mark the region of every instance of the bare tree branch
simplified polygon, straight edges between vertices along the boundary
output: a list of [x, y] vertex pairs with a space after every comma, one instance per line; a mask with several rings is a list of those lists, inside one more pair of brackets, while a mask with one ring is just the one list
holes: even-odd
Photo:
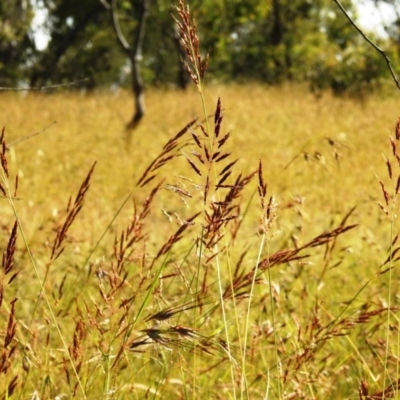
[[111, 5], [105, 0], [99, 0], [102, 5], [106, 8], [106, 10], [110, 11], [111, 7]]
[[119, 42], [122, 47], [126, 52], [130, 52], [131, 50], [131, 46], [130, 46], [122, 32], [120, 25], [119, 20], [117, 9], [117, 0], [111, 0], [111, 15], [113, 23], [114, 30], [118, 39]]
[[11, 147], [19, 143], [29, 139], [40, 134], [44, 132], [52, 126], [56, 124], [58, 122], [54, 121], [53, 122], [42, 129], [41, 130], [36, 132], [17, 139], [10, 143], [7, 143], [6, 148], [6, 150], [10, 150]]
[[344, 14], [351, 24], [370, 45], [376, 50], [380, 53], [385, 60], [388, 68], [392, 77], [395, 82], [398, 89], [400, 90], [400, 83], [392, 67], [392, 66], [391, 62], [389, 58], [386, 54], [384, 50], [379, 47], [371, 40], [367, 37], [361, 29], [349, 15], [342, 5], [339, 1], [340, 0], [334, 0], [334, 1], [338, 6], [340, 9]]
[[62, 84], [45, 85], [41, 86], [33, 87], [23, 87], [19, 88], [11, 87], [0, 87], [0, 91], [38, 91], [58, 88], [63, 87], [73, 86], [83, 82], [88, 81], [88, 77], [83, 79], [79, 80]]

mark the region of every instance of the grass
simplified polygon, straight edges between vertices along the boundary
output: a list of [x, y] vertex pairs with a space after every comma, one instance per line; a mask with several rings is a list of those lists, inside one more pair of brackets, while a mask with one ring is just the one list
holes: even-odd
[[[264, 179], [279, 205], [268, 243], [269, 253], [307, 243], [313, 237], [336, 227], [353, 206], [357, 206], [350, 220], [360, 225], [339, 239], [326, 268], [323, 249], [313, 252], [308, 262], [291, 262], [270, 270], [255, 287], [250, 316], [247, 362], [248, 394], [251, 398], [261, 396], [269, 381], [270, 398], [277, 398], [277, 382], [283, 380], [281, 398], [287, 393], [303, 393], [306, 398], [356, 397], [360, 379], [366, 379], [373, 390], [383, 390], [380, 384], [387, 368], [379, 358], [379, 342], [385, 339], [385, 321], [378, 316], [365, 326], [352, 328], [349, 336], [332, 339], [311, 359], [284, 379], [285, 356], [308, 341], [299, 335], [300, 327], [309, 334], [317, 309], [325, 325], [334, 320], [367, 280], [373, 278], [384, 260], [390, 240], [390, 222], [377, 206], [377, 200], [382, 202], [378, 176], [387, 182], [387, 166], [380, 153], [390, 156], [388, 134], [392, 132], [397, 109], [395, 99], [372, 97], [363, 104], [327, 96], [315, 99], [297, 87], [270, 88], [250, 86], [207, 87], [208, 104], [221, 95], [225, 117], [222, 131], [232, 130], [229, 146], [239, 160], [233, 168], [246, 174], [258, 168], [258, 160], [262, 160]], [[104, 395], [114, 387], [117, 391], [113, 397], [144, 396], [147, 389], [168, 397], [225, 397], [234, 390], [227, 374], [229, 362], [221, 349], [212, 355], [196, 353], [190, 344], [174, 346], [168, 350], [156, 345], [147, 345], [138, 352], [125, 351], [118, 368], [108, 364], [105, 353], [114, 356], [118, 348], [110, 337], [103, 350], [104, 334], [84, 318], [86, 303], [100, 324], [114, 315], [113, 326], [106, 329], [116, 332], [120, 317], [117, 311], [120, 301], [136, 294], [140, 299], [148, 292], [148, 286], [140, 287], [142, 256], [151, 257], [178, 227], [176, 214], [184, 221], [202, 204], [201, 193], [195, 193], [188, 206], [172, 190], [160, 189], [145, 224], [146, 246], [142, 243], [129, 254], [129, 278], [123, 293], [109, 304], [98, 296], [99, 271], [112, 269], [114, 238], [131, 222], [132, 200], [117, 212], [131, 191], [139, 210], [152, 186], [137, 188], [135, 184], [147, 166], [161, 151], [163, 145], [196, 115], [200, 115], [197, 92], [148, 91], [148, 117], [126, 144], [119, 113], [129, 116], [131, 101], [128, 93], [81, 95], [74, 94], [28, 95], [4, 94], [2, 102], [7, 105], [5, 126], [7, 142], [39, 130], [54, 120], [58, 123], [36, 137], [15, 145], [6, 154], [12, 183], [15, 175], [19, 176], [18, 196], [14, 203], [41, 276], [45, 273], [58, 226], [63, 223], [69, 195], [75, 196], [93, 162], [98, 160], [82, 209], [70, 228], [64, 253], [52, 264], [45, 286], [52, 309], [57, 312], [69, 310], [57, 317], [63, 337], [72, 346], [77, 323], [82, 319], [80, 356], [85, 367], [84, 388], [87, 398]], [[37, 391], [41, 399], [72, 393], [77, 381], [70, 370], [70, 366], [46, 306], [38, 297], [40, 288], [28, 259], [26, 247], [18, 235], [14, 261], [18, 276], [5, 289], [2, 310], [2, 329], [6, 329], [10, 308], [6, 306], [15, 296], [16, 333], [12, 343], [17, 347], [6, 375], [11, 379], [18, 375], [17, 393], [24, 398]], [[160, 275], [176, 274], [173, 283], [157, 279], [152, 295], [144, 305], [142, 298], [129, 312], [127, 317], [132, 325], [142, 303], [144, 316], [162, 311], [168, 305], [181, 317], [175, 326], [188, 326], [200, 334], [225, 340], [218, 308], [218, 291], [212, 279], [203, 302], [211, 302], [207, 307], [195, 307], [184, 313], [178, 305], [195, 300], [184, 291], [198, 272], [192, 243], [200, 234], [201, 222], [167, 253], [156, 268]], [[249, 249], [241, 265], [249, 272], [254, 265], [261, 242], [260, 218], [262, 214], [255, 177], [241, 198], [243, 223], [228, 257], [234, 268], [244, 250]], [[387, 275], [382, 275], [371, 282], [353, 301], [342, 317], [357, 318], [361, 311], [386, 307], [388, 295]], [[179, 176], [197, 179], [189, 165], [180, 157], [160, 171], [170, 185], [191, 184]], [[229, 304], [226, 319], [230, 330], [241, 329], [248, 303], [242, 299], [235, 312]], [[15, 220], [5, 198], [2, 213], [3, 244]], [[270, 337], [273, 333], [268, 282], [271, 278], [278, 344]], [[130, 332], [129, 340], [137, 340], [151, 324], [144, 320], [138, 330]], [[392, 306], [397, 306], [396, 273], [393, 269]], [[239, 339], [233, 335], [234, 356], [240, 367]], [[101, 387], [108, 366], [112, 369], [109, 388]], [[278, 373], [274, 348], [278, 348], [283, 370]], [[85, 294], [73, 303], [76, 287]], [[222, 270], [228, 268], [226, 255], [220, 259]], [[58, 293], [64, 278], [63, 294], [59, 300]], [[338, 147], [332, 146], [325, 138], [338, 142]], [[334, 149], [340, 153], [339, 163], [334, 156]], [[171, 341], [176, 332], [167, 332]]]
[[[0, 283], [1, 393], [6, 398], [202, 398], [241, 399], [348, 398], [377, 399], [397, 396], [399, 344], [396, 221], [397, 157], [389, 141], [398, 117], [397, 98], [381, 94], [358, 100], [333, 98], [328, 93], [317, 99], [296, 85], [271, 88], [258, 85], [206, 85], [199, 69], [194, 71], [198, 87], [184, 92], [151, 89], [147, 93], [148, 114], [142, 125], [127, 138], [122, 126], [133, 110], [129, 92], [107, 93], [2, 94], [1, 100], [5, 138], [2, 155], [2, 244], [5, 249]], [[155, 160], [162, 164], [167, 156], [174, 156], [158, 169], [156, 178], [141, 186], [153, 173], [147, 167]], [[15, 141], [55, 122], [52, 126], [30, 139], [11, 145]], [[14, 178], [18, 175], [18, 189], [14, 194]], [[385, 204], [381, 188], [389, 194]], [[197, 116], [200, 120], [183, 130]], [[378, 205], [379, 201], [387, 211], [387, 216]], [[204, 115], [214, 115], [206, 122]]]

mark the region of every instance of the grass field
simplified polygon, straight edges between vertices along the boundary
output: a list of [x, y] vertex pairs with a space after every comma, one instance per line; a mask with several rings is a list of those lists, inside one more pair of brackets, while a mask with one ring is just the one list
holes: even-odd
[[[399, 108], [397, 97], [375, 95], [361, 100], [334, 98], [328, 94], [316, 98], [298, 86], [271, 88], [261, 86], [209, 85], [205, 92], [206, 115], [219, 115], [216, 99], [221, 98], [223, 118], [205, 120], [198, 91], [150, 90], [146, 93], [147, 115], [137, 130], [128, 136], [123, 127], [133, 112], [131, 94], [125, 92], [86, 94], [62, 92], [51, 94], [2, 94], [0, 101], [6, 143], [1, 160], [7, 160], [8, 176], [3, 167], [1, 184], [4, 191], [1, 224], [4, 255], [0, 281], [1, 393], [12, 398], [95, 398], [290, 399], [397, 398], [400, 348], [397, 254], [397, 201], [399, 164], [388, 136], [394, 137]], [[137, 183], [168, 142], [166, 156], [174, 155], [157, 171], [157, 176], [142, 187]], [[174, 141], [169, 140], [197, 116], [205, 131], [195, 124]], [[22, 142], [12, 143], [47, 127], [45, 131]], [[17, 194], [13, 196], [15, 175], [19, 178]], [[95, 160], [94, 172], [81, 188]], [[230, 137], [218, 147], [218, 143], [230, 131]], [[251, 180], [235, 180], [254, 173]], [[19, 227], [11, 231], [17, 214]], [[388, 195], [386, 205], [382, 186]]]

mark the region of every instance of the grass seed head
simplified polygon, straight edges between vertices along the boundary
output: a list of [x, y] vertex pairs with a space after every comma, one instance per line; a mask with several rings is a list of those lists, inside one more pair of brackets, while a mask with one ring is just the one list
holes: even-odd
[[189, 6], [186, 6], [184, 1], [180, 0], [179, 4], [177, 8], [178, 18], [175, 18], [179, 31], [181, 44], [187, 55], [188, 61], [182, 60], [187, 70], [193, 81], [200, 90], [202, 90], [203, 81], [208, 67], [209, 55], [202, 59], [200, 51], [200, 41], [197, 32], [196, 20], [191, 16]]

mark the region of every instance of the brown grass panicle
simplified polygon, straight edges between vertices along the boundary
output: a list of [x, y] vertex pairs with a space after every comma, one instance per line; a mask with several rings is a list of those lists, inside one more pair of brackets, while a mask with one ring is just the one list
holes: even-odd
[[[267, 192], [275, 183], [267, 185], [262, 173], [262, 164], [256, 165], [246, 174], [234, 174], [241, 164], [231, 148], [233, 135], [225, 131], [222, 101], [218, 99], [212, 117], [192, 120], [170, 138], [137, 182], [143, 201], [133, 204], [133, 210], [123, 221], [123, 226], [114, 229], [107, 253], [98, 254], [83, 267], [73, 253], [60, 253], [51, 279], [54, 310], [68, 346], [61, 352], [62, 345], [40, 297], [38, 310], [27, 334], [32, 349], [27, 356], [35, 368], [35, 378], [27, 376], [25, 394], [38, 390], [37, 382], [43, 381], [43, 397], [69, 392], [80, 396], [79, 381], [90, 396], [111, 394], [116, 387], [120, 394], [133, 375], [137, 385], [142, 384], [167, 396], [183, 395], [185, 390], [197, 397], [211, 393], [210, 382], [232, 393], [242, 391], [240, 361], [242, 352], [243, 318], [236, 323], [234, 315], [245, 316], [252, 278], [256, 276], [256, 285], [250, 315], [249, 336], [253, 339], [245, 350], [249, 361], [246, 370], [249, 396], [259, 397], [269, 375], [259, 367], [267, 365], [273, 391], [279, 379], [288, 393], [302, 393], [307, 398], [311, 386], [316, 394], [333, 393], [332, 382], [321, 369], [335, 371], [338, 350], [351, 351], [343, 345], [344, 338], [361, 338], [361, 326], [368, 326], [369, 343], [378, 344], [372, 340], [374, 323], [381, 332], [384, 306], [368, 308], [369, 318], [361, 307], [347, 308], [349, 294], [335, 304], [318, 302], [318, 312], [309, 305], [316, 302], [312, 288], [320, 276], [321, 287], [332, 270], [332, 262], [341, 237], [355, 226], [347, 221], [355, 216], [352, 210], [328, 230], [305, 239], [301, 237], [295, 247], [275, 236], [269, 253], [264, 249], [258, 263], [255, 258], [262, 233], [271, 233], [271, 221], [280, 223], [282, 210]], [[178, 200], [170, 206], [174, 213], [173, 224], [156, 225], [154, 216], [162, 212], [157, 206], [170, 196]], [[223, 299], [228, 312], [226, 318], [230, 343], [228, 348], [218, 291], [217, 259], [223, 267], [221, 277]], [[258, 189], [261, 205], [261, 225], [258, 209], [254, 224], [246, 218], [254, 204], [245, 197]], [[267, 271], [272, 271], [273, 303], [277, 310], [275, 323], [270, 322], [269, 294], [264, 290], [269, 281]], [[88, 275], [78, 278], [63, 266], [77, 265]], [[86, 178], [76, 198], [85, 198], [90, 180]], [[63, 227], [74, 207], [72, 200], [67, 214], [58, 225], [61, 233]], [[228, 365], [233, 365], [234, 380], [225, 378]], [[68, 244], [69, 230], [54, 255]], [[306, 260], [316, 260], [315, 264], [299, 273]], [[280, 357], [280, 366], [270, 354], [276, 347]], [[349, 311], [331, 324], [340, 309]], [[322, 249], [322, 261], [315, 257], [314, 249]], [[149, 376], [160, 377], [159, 385], [149, 381]], [[186, 389], [173, 383], [179, 376]], [[45, 365], [41, 364], [46, 354], [52, 354]], [[167, 231], [167, 239], [161, 240], [161, 231]], [[129, 385], [131, 392], [139, 393], [140, 389]], [[80, 227], [75, 213], [74, 228]], [[278, 343], [271, 339], [275, 331]], [[172, 165], [175, 176], [168, 172]], [[304, 237], [308, 233], [305, 220]], [[36, 254], [42, 254], [36, 245]]]
[[[18, 299], [13, 292], [8, 294], [9, 287], [15, 280], [20, 272], [16, 267], [15, 259], [18, 224], [16, 219], [9, 234], [8, 241], [2, 255], [2, 264], [0, 274], [0, 331], [4, 337], [0, 346], [0, 394], [3, 398], [7, 398], [13, 394], [16, 390], [19, 382], [17, 369], [15, 367], [18, 359], [17, 320], [15, 306]], [[12, 202], [12, 198], [17, 196], [18, 180], [16, 180], [14, 192], [10, 194], [9, 183], [9, 173], [7, 156], [6, 152], [7, 148], [5, 137], [5, 128], [3, 128], [0, 139], [1, 180], [0, 185], [0, 191], [5, 198]], [[8, 315], [8, 321], [4, 329], [2, 316]]]
[[[230, 275], [221, 277], [218, 265], [220, 257], [226, 257], [228, 264], [233, 241], [227, 237], [227, 227], [232, 224], [231, 238], [236, 237], [240, 225], [232, 223], [242, 218], [240, 205], [242, 191], [259, 172], [259, 189], [264, 215], [262, 220], [264, 232], [270, 229], [271, 220], [275, 217], [275, 204], [272, 197], [265, 203], [266, 186], [259, 169], [244, 177], [240, 174], [236, 179], [232, 179], [233, 167], [238, 160], [231, 160], [231, 152], [225, 149], [230, 133], [223, 134], [221, 128], [223, 119], [221, 100], [218, 99], [213, 118], [213, 128], [210, 127], [210, 119], [205, 115], [204, 123], [195, 119], [190, 122], [171, 140], [167, 142], [159, 156], [151, 162], [138, 182], [138, 186], [144, 186], [155, 179], [162, 166], [180, 156], [187, 162], [192, 172], [193, 187], [200, 193], [203, 206], [202, 214], [197, 212], [189, 218], [179, 218], [181, 224], [175, 233], [170, 236], [155, 255], [151, 263], [152, 277], [151, 285], [146, 287], [146, 295], [134, 320], [125, 324], [120, 318], [120, 326], [127, 326], [121, 330], [130, 334], [134, 332], [138, 334], [119, 350], [117, 360], [127, 348], [136, 352], [150, 344], [168, 348], [179, 348], [195, 352], [196, 347], [203, 350], [202, 343], [207, 343], [210, 349], [215, 340], [198, 331], [198, 325], [203, 317], [196, 311], [211, 299], [216, 299], [215, 282], [223, 286], [220, 302], [241, 297], [249, 293], [249, 287], [257, 270], [260, 274], [255, 283], [261, 283], [261, 275], [275, 265], [293, 263], [309, 256], [299, 254], [304, 250], [322, 246], [326, 247], [326, 252], [331, 252], [338, 236], [357, 226], [345, 224], [352, 211], [345, 217], [339, 226], [312, 239], [304, 245], [294, 249], [281, 250], [261, 260], [253, 269], [235, 276]], [[170, 267], [174, 264], [176, 244], [183, 239], [183, 234], [187, 235], [192, 232], [198, 236], [196, 240], [198, 256], [194, 258], [190, 249], [183, 259], [197, 259], [198, 266], [197, 271], [187, 269], [183, 283], [188, 284], [182, 307], [164, 298], [171, 296], [176, 285], [169, 284], [169, 292], [165, 291], [166, 282], [178, 276], [175, 272], [168, 272]], [[201, 82], [204, 77], [205, 64], [200, 62], [198, 40], [189, 22], [179, 25], [189, 57], [193, 64], [190, 71], [195, 84], [202, 88]], [[149, 297], [173, 304], [158, 311], [146, 318], [142, 318], [143, 311], [149, 304]], [[166, 181], [165, 187], [179, 196], [184, 196], [190, 199], [197, 199], [196, 193], [185, 190], [180, 185]], [[179, 319], [190, 310], [194, 310], [193, 325], [170, 322], [170, 319]], [[223, 315], [227, 338], [219, 341], [231, 357], [227, 318]], [[195, 227], [199, 215], [203, 216], [200, 235], [193, 229], [187, 232], [188, 226]], [[185, 21], [189, 21], [189, 10], [181, 11], [180, 17]], [[156, 322], [153, 326], [139, 329], [141, 322]], [[207, 316], [207, 320], [220, 309], [216, 307]], [[194, 271], [196, 278], [188, 278], [189, 273]], [[215, 260], [218, 268], [211, 268]], [[236, 334], [240, 338], [240, 325]], [[200, 292], [201, 300], [197, 297]], [[225, 305], [221, 304], [222, 311]]]
[[381, 209], [387, 216], [391, 216], [391, 211], [396, 202], [398, 194], [400, 193], [400, 157], [398, 148], [400, 141], [400, 117], [396, 124], [394, 131], [394, 137], [390, 135], [390, 143], [392, 152], [391, 159], [385, 156], [383, 156], [385, 160], [388, 175], [391, 182], [391, 187], [388, 189], [384, 182], [379, 178], [379, 183], [382, 191], [383, 197], [384, 202], [378, 202], [378, 204]]
[[[15, 305], [18, 299], [15, 297], [11, 299], [6, 307], [8, 315], [8, 321], [4, 336], [4, 340], [0, 349], [0, 376], [3, 376], [0, 383], [0, 392], [5, 398], [12, 395], [16, 389], [19, 382], [18, 375], [15, 367], [18, 362], [19, 356], [16, 354], [18, 350], [17, 331], [17, 320], [16, 316]], [[6, 250], [3, 254], [2, 269], [0, 280], [0, 309], [1, 309], [5, 294], [5, 290], [14, 280], [19, 273], [15, 271], [13, 257], [14, 257], [17, 227], [17, 222], [11, 232], [9, 243]], [[11, 276], [6, 276], [11, 273]], [[0, 329], [2, 329], [1, 324]]]
[[[393, 285], [397, 286], [396, 277], [396, 268], [400, 259], [399, 255], [400, 247], [397, 242], [399, 237], [399, 228], [396, 223], [397, 217], [397, 208], [398, 196], [400, 192], [400, 157], [398, 148], [400, 141], [400, 118], [398, 118], [394, 130], [394, 135], [389, 137], [390, 142], [391, 154], [390, 158], [383, 155], [386, 166], [389, 182], [388, 184], [384, 179], [378, 178], [383, 200], [384, 201], [377, 201], [379, 207], [383, 213], [390, 227], [390, 243], [386, 252], [387, 256], [381, 264], [377, 276], [386, 278], [387, 292], [386, 302], [388, 309], [386, 313], [385, 336], [385, 341], [378, 341], [371, 339], [368, 343], [381, 358], [383, 371], [380, 385], [380, 389], [373, 394], [369, 394], [368, 385], [367, 380], [361, 381], [359, 392], [360, 399], [379, 399], [397, 397], [399, 393], [399, 369], [392, 366], [394, 359], [396, 364], [399, 357], [399, 348], [396, 352], [392, 347], [390, 343], [394, 340], [398, 340], [399, 334], [398, 326], [394, 329], [393, 318], [398, 322], [398, 309], [392, 305], [398, 303], [393, 296]], [[391, 382], [388, 387], [387, 381]]]
[[186, 52], [188, 58], [188, 62], [183, 60], [185, 66], [194, 83], [198, 88], [201, 93], [202, 87], [209, 60], [209, 54], [202, 60], [200, 49], [200, 42], [197, 31], [195, 19], [190, 14], [189, 6], [182, 0], [180, 0], [177, 8], [178, 18], [175, 18], [179, 30], [181, 43]]
[[60, 227], [57, 228], [57, 232], [52, 248], [50, 258], [52, 260], [56, 260], [62, 253], [64, 249], [62, 246], [67, 237], [67, 233], [73, 222], [82, 208], [84, 199], [86, 194], [89, 189], [90, 185], [90, 180], [94, 171], [96, 161], [92, 166], [87, 176], [82, 183], [77, 195], [72, 205], [71, 198], [69, 200], [66, 211], [67, 215], [65, 220]]
[[[206, 335], [199, 330], [198, 324], [206, 314], [208, 320], [218, 312], [219, 307], [213, 307], [204, 315], [202, 310], [207, 303], [218, 304], [214, 282], [219, 279], [212, 265], [217, 257], [229, 257], [234, 241], [231, 239], [240, 234], [240, 224], [234, 223], [242, 219], [241, 206], [243, 190], [258, 173], [258, 189], [263, 211], [262, 224], [264, 233], [269, 231], [276, 212], [276, 207], [272, 196], [266, 201], [267, 185], [263, 179], [261, 162], [256, 171], [244, 177], [240, 174], [236, 179], [232, 179], [233, 168], [237, 161], [231, 159], [231, 152], [225, 149], [231, 133], [223, 134], [221, 130], [222, 116], [221, 99], [218, 100], [213, 120], [214, 126], [209, 135], [206, 122], [191, 121], [170, 141], [164, 147], [163, 151], [149, 166], [137, 184], [141, 185], [153, 181], [166, 163], [175, 160], [184, 159], [192, 172], [193, 191], [183, 191], [182, 186], [168, 181], [168, 177], [158, 183], [157, 188], [162, 185], [176, 195], [186, 197], [188, 204], [202, 204], [203, 214], [197, 213], [189, 219], [180, 218], [182, 224], [160, 248], [153, 258], [151, 269], [157, 271], [159, 263], [166, 263], [162, 273], [163, 279], [157, 285], [149, 288], [153, 297], [169, 305], [140, 320], [132, 333], [136, 332], [123, 348], [142, 353], [149, 345], [181, 350], [200, 354], [205, 351], [204, 342], [214, 355], [223, 350], [227, 352], [229, 360], [232, 355], [225, 339]], [[296, 248], [281, 250], [261, 259], [257, 266], [249, 269], [245, 250], [239, 258], [231, 281], [224, 276], [223, 301], [236, 299], [240, 300], [248, 296], [253, 277], [257, 270], [256, 284], [263, 284], [263, 273], [275, 266], [302, 261], [310, 256], [304, 252], [320, 246], [325, 247], [325, 256], [327, 260], [335, 247], [338, 237], [356, 227], [346, 223], [354, 211], [354, 207], [342, 220], [337, 227], [321, 234]], [[179, 258], [174, 254], [177, 243], [183, 239], [182, 234], [196, 236], [196, 222], [201, 215], [205, 216], [201, 222], [201, 233], [196, 240], [197, 246], [204, 256], [193, 257], [191, 250], [184, 256], [184, 260], [198, 260], [197, 279], [203, 274], [199, 285], [192, 286], [190, 272], [197, 273], [192, 268], [177, 274], [174, 265]], [[172, 294], [177, 285], [168, 284], [169, 290], [164, 289], [168, 280], [175, 279], [180, 276], [187, 288], [186, 294], [181, 292], [182, 300], [177, 302], [172, 300], [176, 295]], [[296, 371], [313, 356], [307, 352], [294, 361], [289, 357], [284, 360], [285, 373], [281, 378], [286, 383], [290, 366], [295, 362], [298, 367]], [[336, 328], [348, 323], [342, 321], [325, 333], [321, 333], [321, 341], [317, 334], [318, 343], [340, 336], [343, 332]], [[191, 310], [195, 311], [191, 325], [176, 323]], [[153, 327], [139, 328], [143, 323], [154, 322]], [[231, 223], [232, 228], [229, 240], [226, 229]], [[159, 260], [161, 256], [167, 257], [170, 261]], [[216, 245], [223, 243], [215, 252]], [[185, 231], [190, 225], [191, 231]], [[171, 266], [174, 272], [168, 272]], [[169, 149], [175, 153], [168, 154]]]
[[359, 396], [359, 400], [378, 400], [394, 398], [400, 389], [400, 379], [392, 383], [382, 391], [377, 391], [369, 395], [369, 386], [367, 380], [361, 380], [358, 392]]

